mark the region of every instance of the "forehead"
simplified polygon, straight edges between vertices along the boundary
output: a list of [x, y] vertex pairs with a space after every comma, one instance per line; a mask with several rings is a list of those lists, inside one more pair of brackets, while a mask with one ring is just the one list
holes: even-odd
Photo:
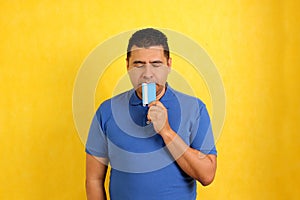
[[162, 46], [151, 46], [147, 48], [139, 47], [138, 47], [134, 45], [131, 49], [131, 56], [129, 56], [133, 59], [163, 59], [164, 57], [164, 50]]

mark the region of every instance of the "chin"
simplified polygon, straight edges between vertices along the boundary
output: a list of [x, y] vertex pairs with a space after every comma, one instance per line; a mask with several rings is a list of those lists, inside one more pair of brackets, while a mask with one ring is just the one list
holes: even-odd
[[161, 85], [156, 84], [156, 96], [157, 96], [163, 91], [164, 87], [165, 86]]

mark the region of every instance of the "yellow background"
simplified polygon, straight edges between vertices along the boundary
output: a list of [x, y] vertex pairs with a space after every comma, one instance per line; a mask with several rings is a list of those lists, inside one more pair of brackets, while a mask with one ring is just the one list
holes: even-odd
[[85, 157], [84, 148], [75, 129], [72, 116], [72, 91], [77, 72], [85, 57], [99, 44], [113, 35], [132, 29], [151, 26], [171, 29], [182, 33], [193, 39], [205, 49], [214, 61], [224, 82], [227, 104], [227, 115], [222, 134], [217, 143], [218, 153], [218, 168], [215, 181], [208, 187], [198, 187], [198, 199], [299, 199], [300, 164], [299, 160], [300, 88], [298, 79], [300, 59], [299, 14], [297, 1], [246, 0], [242, 1], [231, 0], [183, 1], [55, 1], [13, 0], [0, 2], [0, 93], [0, 199], [85, 199], [84, 181], [85, 171]]

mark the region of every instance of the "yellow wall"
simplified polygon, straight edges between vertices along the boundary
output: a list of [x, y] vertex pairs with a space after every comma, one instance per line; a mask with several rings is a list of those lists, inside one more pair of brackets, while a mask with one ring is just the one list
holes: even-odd
[[300, 59], [299, 14], [297, 1], [246, 0], [242, 1], [229, 0], [219, 1], [212, 0], [200, 1], [195, 0], [179, 1], [137, 1], [133, 4], [129, 1], [54, 1], [15, 0], [0, 2], [0, 34], [1, 38], [0, 55], [0, 199], [84, 199], [84, 148], [75, 129], [72, 116], [72, 92], [76, 74], [83, 60], [93, 48], [113, 35], [132, 29], [151, 26], [171, 29], [182, 33], [192, 38], [206, 50], [217, 66], [225, 85], [227, 101], [227, 114], [223, 132], [217, 143], [219, 155], [217, 175], [213, 184], [208, 187], [198, 189], [200, 199], [299, 199], [300, 164], [299, 155], [300, 85], [298, 81]]

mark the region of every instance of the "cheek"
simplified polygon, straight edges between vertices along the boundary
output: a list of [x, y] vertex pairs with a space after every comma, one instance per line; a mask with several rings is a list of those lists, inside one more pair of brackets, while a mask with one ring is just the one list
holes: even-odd
[[140, 81], [141, 77], [140, 79], [140, 74], [136, 73], [129, 73], [129, 77], [132, 85], [136, 90], [138, 87], [141, 87]]
[[156, 77], [160, 82], [164, 83], [167, 79], [169, 72], [167, 70], [163, 70], [161, 71], [156, 74], [157, 76]]

